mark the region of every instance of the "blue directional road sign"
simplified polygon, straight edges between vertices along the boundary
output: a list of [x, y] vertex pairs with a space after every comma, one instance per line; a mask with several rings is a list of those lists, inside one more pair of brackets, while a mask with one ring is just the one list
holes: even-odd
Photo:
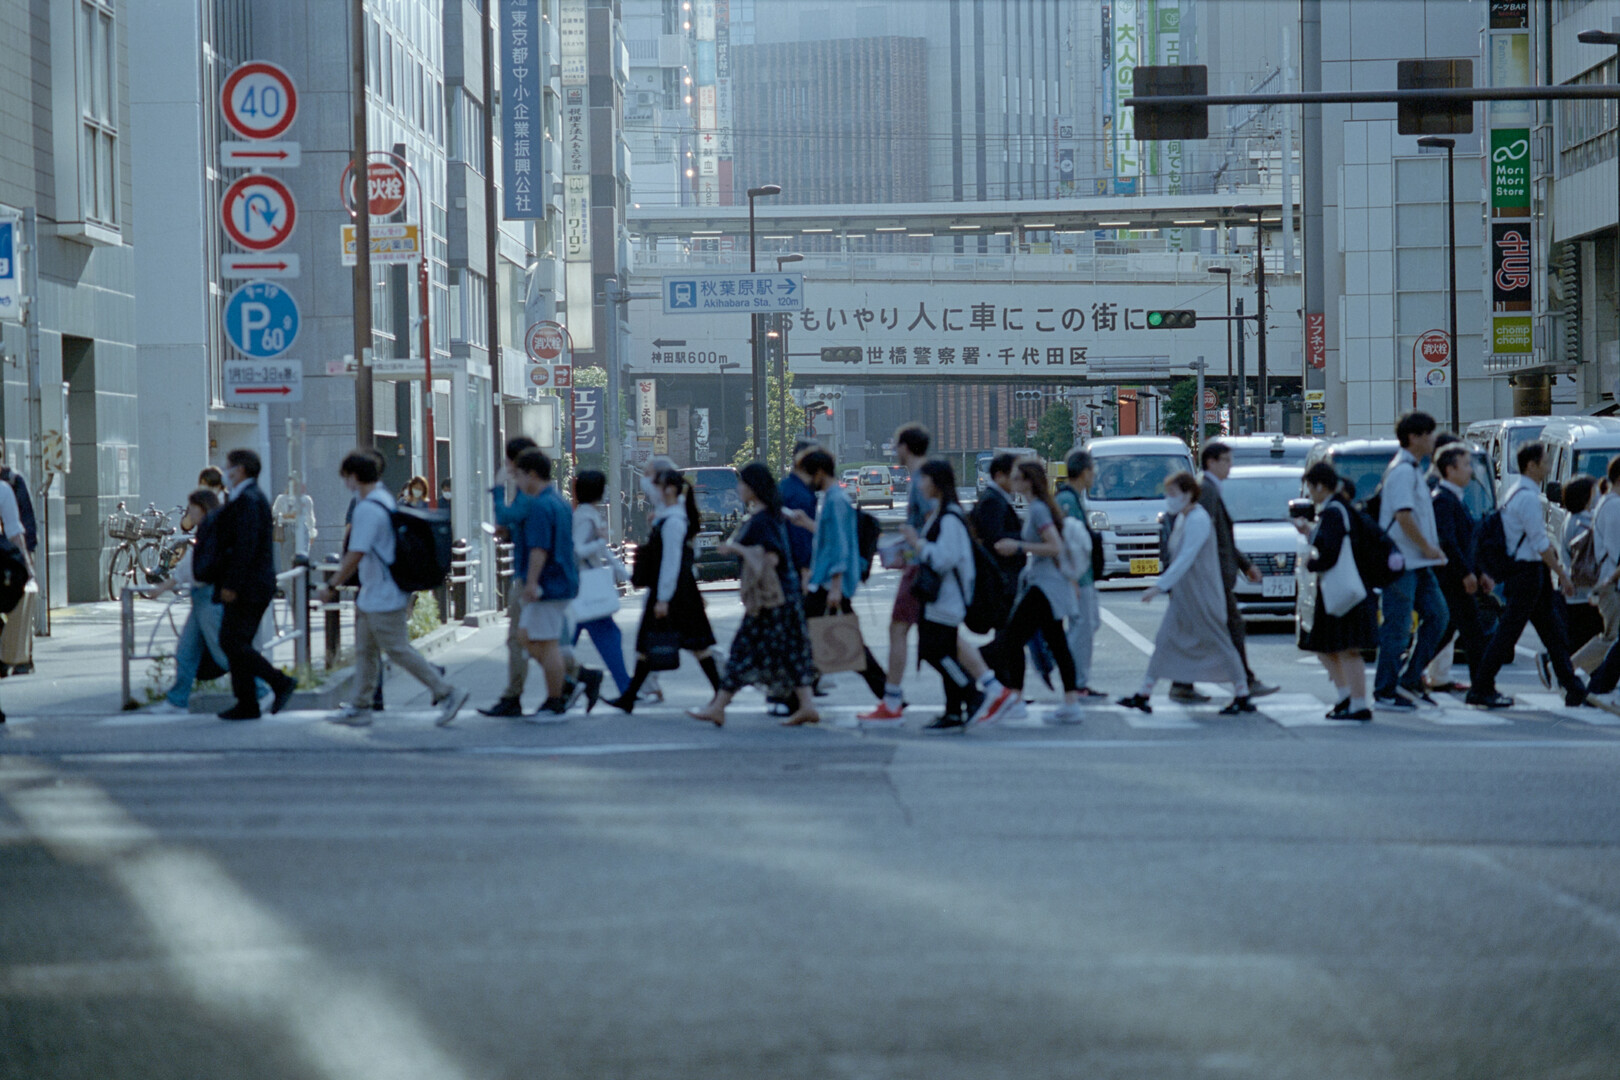
[[663, 279], [664, 314], [698, 314], [798, 312], [803, 310], [803, 275], [799, 273], [757, 273], [753, 274], [671, 276]]
[[292, 347], [299, 331], [300, 319], [298, 307], [288, 291], [273, 282], [258, 280], [243, 284], [230, 295], [225, 310], [225, 326], [228, 338], [235, 349], [244, 356], [256, 359], [270, 359], [280, 355]]

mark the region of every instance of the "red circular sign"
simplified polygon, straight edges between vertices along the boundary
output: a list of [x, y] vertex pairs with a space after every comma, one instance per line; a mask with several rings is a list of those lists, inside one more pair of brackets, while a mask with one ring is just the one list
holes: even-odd
[[1432, 329], [1419, 337], [1417, 344], [1419, 354], [1426, 360], [1435, 364], [1446, 364], [1450, 358], [1450, 345], [1449, 336], [1444, 332]]
[[283, 244], [290, 236], [296, 223], [297, 214], [296, 205], [290, 190], [280, 181], [267, 175], [255, 174], [239, 178], [230, 185], [221, 201], [220, 214], [224, 229], [234, 243], [249, 251], [269, 251]]
[[551, 380], [550, 368], [544, 365], [531, 365], [528, 369], [528, 379], [532, 385], [542, 388], [548, 386]]
[[551, 322], [540, 322], [529, 326], [525, 340], [527, 355], [538, 363], [555, 363], [562, 354], [566, 346], [566, 338], [563, 328], [558, 324]]
[[297, 111], [298, 95], [290, 75], [280, 66], [265, 61], [252, 61], [236, 67], [225, 81], [221, 93], [221, 106], [226, 123], [244, 138], [260, 140], [277, 138], [291, 126]]
[[[367, 165], [367, 203], [372, 217], [390, 217], [399, 211], [406, 201], [407, 187], [403, 169], [392, 161], [372, 161]], [[340, 189], [345, 207], [353, 217], [356, 212], [352, 163], [344, 168], [340, 181]]]

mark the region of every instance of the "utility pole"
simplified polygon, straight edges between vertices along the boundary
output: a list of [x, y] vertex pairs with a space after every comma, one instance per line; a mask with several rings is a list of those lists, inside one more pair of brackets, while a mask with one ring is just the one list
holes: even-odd
[[[495, 183], [494, 54], [495, 48], [494, 18], [497, 4], [478, 5], [484, 9], [479, 21], [482, 43], [484, 180], [485, 218], [485, 252], [487, 268], [486, 297], [487, 336], [491, 375], [491, 428], [494, 444], [492, 462], [498, 466], [504, 459], [504, 418], [501, 404], [503, 391], [499, 328], [500, 309], [498, 280], [499, 209]], [[422, 227], [424, 239], [427, 234], [427, 224], [424, 220]], [[427, 255], [423, 252], [425, 268]]]
[[1201, 449], [1206, 434], [1205, 407], [1205, 373], [1207, 366], [1203, 355], [1199, 355], [1195, 363], [1189, 366], [1196, 372], [1196, 401], [1195, 405], [1196, 429], [1194, 445]]
[[357, 212], [355, 217], [356, 261], [353, 276], [353, 347], [355, 362], [355, 425], [356, 445], [371, 448], [374, 444], [373, 379], [369, 361], [373, 336], [371, 295], [370, 222], [368, 171], [367, 93], [365, 56], [366, 22], [364, 0], [350, 0], [351, 132], [352, 137], [351, 174], [355, 179]]
[[1244, 299], [1240, 296], [1235, 303], [1236, 336], [1237, 389], [1235, 428], [1238, 434], [1250, 434], [1250, 427], [1248, 421], [1248, 389], [1246, 380], [1245, 359], [1246, 355], [1243, 322]]

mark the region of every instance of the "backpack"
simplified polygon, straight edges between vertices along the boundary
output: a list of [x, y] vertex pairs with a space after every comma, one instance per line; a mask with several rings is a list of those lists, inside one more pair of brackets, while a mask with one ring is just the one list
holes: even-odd
[[1597, 585], [1600, 579], [1600, 574], [1593, 530], [1588, 527], [1580, 531], [1570, 543], [1570, 560], [1569, 575], [1576, 589], [1589, 589]]
[[[1081, 509], [1079, 498], [1066, 486], [1054, 497], [1066, 514], [1064, 528], [1066, 545], [1068, 540], [1067, 520], [1077, 521], [1084, 529], [1090, 540], [1089, 551], [1089, 559], [1093, 584], [1100, 583], [1104, 578], [1105, 557], [1102, 539], [1099, 533], [1091, 527], [1086, 515]], [[1075, 581], [1082, 575], [1076, 575]]]
[[[1518, 549], [1523, 544], [1523, 537], [1512, 553], [1507, 550], [1502, 512], [1508, 504], [1504, 503], [1486, 515], [1475, 535], [1474, 559], [1476, 570], [1502, 582], [1511, 573]], [[1510, 495], [1508, 501], [1517, 496], [1522, 488]]]
[[0, 613], [8, 614], [15, 610], [21, 600], [30, 577], [27, 562], [21, 551], [6, 538], [0, 536]]
[[860, 580], [865, 583], [870, 576], [873, 560], [876, 555], [881, 538], [881, 526], [874, 516], [857, 508], [856, 512], [857, 534], [857, 548], [861, 563]]
[[1062, 547], [1059, 557], [1059, 567], [1066, 579], [1077, 582], [1093, 564], [1094, 544], [1090, 531], [1084, 524], [1074, 517], [1065, 517], [1061, 529]]
[[1394, 542], [1388, 534], [1389, 530], [1378, 528], [1375, 519], [1369, 517], [1365, 511], [1352, 507], [1351, 535], [1352, 553], [1362, 580], [1368, 589], [1380, 589], [1392, 583], [1404, 569], [1404, 560]]
[[443, 584], [449, 575], [452, 558], [452, 528], [448, 511], [397, 507], [390, 512], [391, 524], [396, 546], [394, 562], [388, 567], [395, 584], [404, 592], [431, 591]]
[[[970, 631], [983, 634], [1002, 628], [1010, 614], [1010, 599], [1000, 567], [984, 546], [974, 539], [970, 527], [968, 533], [975, 571], [975, 583], [971, 596], [966, 598], [966, 613], [962, 622]], [[912, 593], [922, 603], [931, 603], [938, 599], [943, 582], [938, 572], [923, 564], [913, 582]], [[942, 514], [927, 538], [937, 539], [943, 518]], [[957, 509], [955, 513], [966, 529], [968, 523]], [[952, 569], [960, 588], [962, 583], [960, 572]]]

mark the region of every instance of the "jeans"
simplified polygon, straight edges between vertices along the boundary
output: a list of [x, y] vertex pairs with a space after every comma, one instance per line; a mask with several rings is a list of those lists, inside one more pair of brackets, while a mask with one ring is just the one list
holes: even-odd
[[1068, 647], [1074, 664], [1076, 684], [1077, 688], [1088, 688], [1094, 638], [1100, 626], [1098, 595], [1095, 583], [1079, 587], [1080, 614], [1069, 620], [1066, 634]]
[[624, 693], [630, 682], [630, 677], [625, 667], [623, 654], [622, 633], [611, 615], [587, 622], [576, 624], [572, 641], [577, 644], [582, 631], [588, 631], [593, 643], [615, 681], [620, 694]]
[[[1399, 684], [1411, 689], [1421, 688], [1423, 672], [1439, 648], [1449, 622], [1449, 612], [1433, 569], [1424, 567], [1404, 572], [1382, 590], [1382, 623], [1379, 629], [1379, 652], [1374, 685], [1375, 696], [1394, 697]], [[1412, 641], [1411, 621], [1414, 608], [1419, 616], [1418, 636], [1409, 657], [1402, 659]]]
[[213, 585], [195, 584], [191, 590], [191, 611], [181, 631], [176, 650], [176, 676], [174, 685], [165, 697], [177, 708], [187, 708], [205, 647], [221, 667], [226, 667], [225, 657], [219, 643], [219, 630], [223, 612], [220, 606], [213, 602]]

